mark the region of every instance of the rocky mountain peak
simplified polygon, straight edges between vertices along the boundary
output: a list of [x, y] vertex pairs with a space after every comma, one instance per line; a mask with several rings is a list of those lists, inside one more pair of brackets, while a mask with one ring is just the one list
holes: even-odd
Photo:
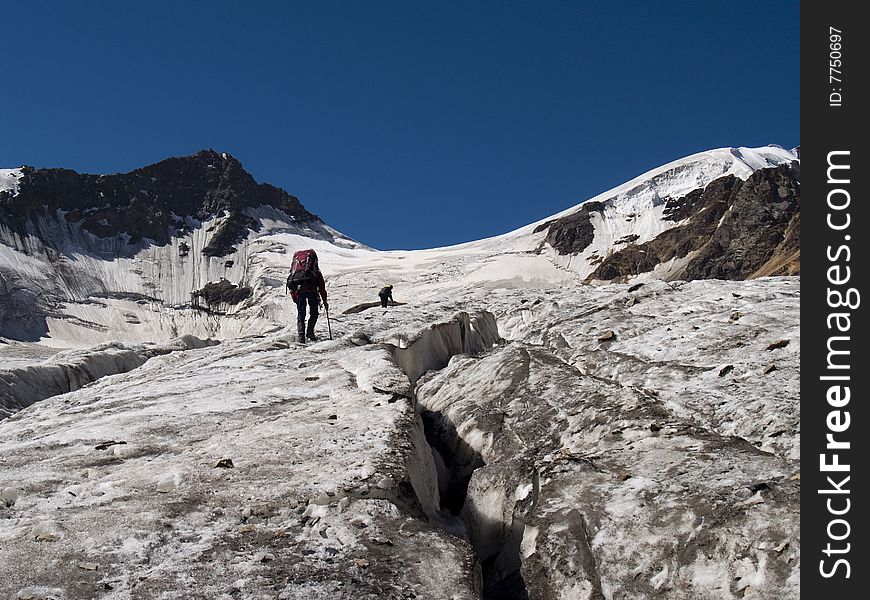
[[787, 151], [776, 145], [759, 149], [737, 148], [707, 152], [672, 163], [642, 176], [535, 226], [531, 233], [539, 235], [538, 251], [550, 251], [557, 261], [579, 273], [590, 282], [624, 282], [639, 276], [670, 279], [742, 279], [772, 275], [795, 275], [800, 273], [799, 229], [800, 215], [800, 173], [799, 148]]
[[799, 162], [757, 170], [745, 181], [730, 175], [716, 179], [705, 187], [694, 191], [681, 198], [669, 198], [665, 205], [664, 219], [677, 224], [650, 240], [640, 244], [629, 243], [625, 247], [616, 249], [602, 260], [588, 279], [594, 281], [624, 281], [641, 274], [652, 272], [661, 265], [682, 261], [685, 267], [675, 271], [673, 277], [685, 279], [744, 279], [770, 275], [795, 275], [800, 273], [800, 250], [798, 237], [800, 217]]
[[223, 236], [218, 247], [211, 250], [221, 256], [248, 227], [257, 227], [245, 213], [246, 209], [269, 206], [284, 212], [293, 220], [299, 222], [318, 221], [317, 217], [305, 209], [297, 198], [274, 186], [257, 183], [240, 162], [228, 153], [207, 149], [190, 156], [174, 157], [122, 174], [99, 175], [78, 173], [69, 169], [23, 167], [15, 190], [0, 191], [0, 221], [20, 233], [36, 234], [47, 245], [51, 245], [50, 237], [42, 235], [38, 224], [40, 217], [52, 219], [59, 213], [69, 223], [80, 223], [83, 229], [101, 238], [126, 235], [132, 245], [147, 239], [162, 245], [197, 222], [225, 214], [233, 225], [230, 235]]

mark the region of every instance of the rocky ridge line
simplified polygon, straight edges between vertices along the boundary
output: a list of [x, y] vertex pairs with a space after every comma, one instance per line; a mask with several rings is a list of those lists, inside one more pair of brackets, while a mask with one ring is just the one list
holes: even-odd
[[173, 237], [182, 237], [199, 222], [218, 216], [226, 215], [203, 252], [206, 256], [224, 256], [234, 251], [234, 245], [247, 235], [248, 230], [257, 230], [259, 224], [245, 213], [245, 209], [266, 206], [274, 207], [300, 223], [319, 221], [318, 217], [305, 209], [297, 198], [272, 185], [258, 184], [233, 156], [211, 150], [203, 150], [191, 156], [170, 158], [124, 174], [101, 175], [81, 174], [68, 169], [24, 167], [16, 189], [0, 191], [0, 221], [18, 234], [34, 234], [47, 246], [52, 246], [52, 239], [38, 227], [38, 215], [51, 215], [60, 210], [66, 223], [80, 223], [85, 230], [100, 238], [125, 236], [129, 244], [134, 246], [146, 240], [161, 245], [168, 244]]

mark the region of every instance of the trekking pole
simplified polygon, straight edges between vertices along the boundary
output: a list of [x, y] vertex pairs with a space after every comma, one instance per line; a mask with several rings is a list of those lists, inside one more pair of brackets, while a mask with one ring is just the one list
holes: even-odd
[[331, 330], [331, 326], [329, 316], [328, 304], [325, 304], [325, 309], [329, 334], [329, 339], [332, 340], [333, 338]]

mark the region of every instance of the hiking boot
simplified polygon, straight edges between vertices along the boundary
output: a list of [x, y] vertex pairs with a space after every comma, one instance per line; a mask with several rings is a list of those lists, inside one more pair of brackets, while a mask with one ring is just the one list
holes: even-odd
[[307, 338], [312, 341], [317, 341], [318, 339], [314, 332], [313, 331], [309, 331], [308, 333], [307, 331]]
[[304, 335], [300, 334], [298, 337], [298, 340], [299, 342], [304, 344], [306, 341], [306, 339]]

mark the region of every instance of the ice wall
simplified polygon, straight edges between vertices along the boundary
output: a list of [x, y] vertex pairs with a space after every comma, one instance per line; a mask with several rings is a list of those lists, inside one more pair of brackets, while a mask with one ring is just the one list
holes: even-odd
[[150, 345], [127, 346], [118, 342], [103, 344], [87, 350], [72, 350], [61, 352], [36, 365], [0, 370], [0, 420], [37, 402], [53, 396], [77, 390], [101, 378], [130, 371], [144, 364], [149, 358], [174, 351], [206, 347], [206, 342], [192, 336], [184, 336], [172, 342], [158, 346]]

